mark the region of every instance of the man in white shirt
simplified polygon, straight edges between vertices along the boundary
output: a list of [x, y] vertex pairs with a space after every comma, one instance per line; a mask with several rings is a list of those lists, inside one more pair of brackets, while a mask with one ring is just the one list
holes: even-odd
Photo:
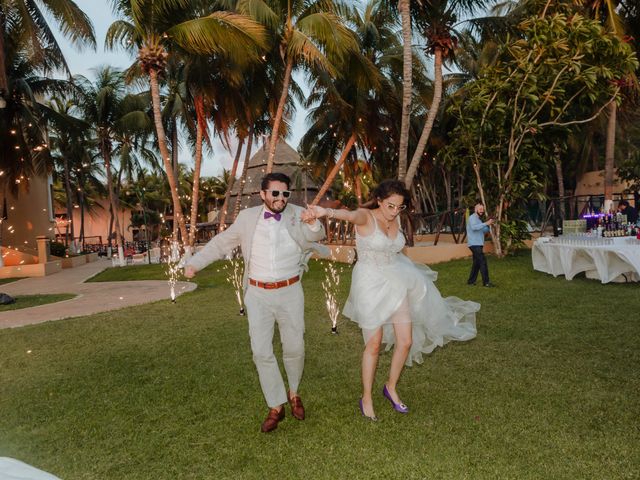
[[[285, 416], [284, 404], [289, 402], [293, 416], [299, 420], [304, 420], [305, 412], [298, 390], [304, 366], [304, 300], [300, 278], [313, 249], [326, 255], [329, 249], [315, 243], [325, 237], [323, 225], [300, 206], [288, 205], [290, 178], [283, 173], [270, 173], [263, 177], [260, 194], [264, 205], [243, 210], [229, 228], [216, 236], [199, 252], [187, 261], [184, 273], [187, 278], [192, 278], [197, 271], [231, 253], [237, 246], [241, 247], [245, 263], [243, 285], [254, 362], [257, 369], [261, 386], [269, 411], [261, 427], [261, 432], [274, 431]], [[289, 386], [287, 391], [273, 351], [274, 323], [277, 321], [282, 343], [283, 362]]]

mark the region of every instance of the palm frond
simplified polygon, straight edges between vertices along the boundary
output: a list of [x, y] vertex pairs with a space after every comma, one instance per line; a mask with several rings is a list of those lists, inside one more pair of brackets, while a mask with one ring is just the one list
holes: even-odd
[[230, 58], [239, 63], [258, 59], [258, 48], [266, 48], [267, 42], [266, 33], [263, 26], [245, 16], [229, 12], [215, 12], [207, 17], [186, 21], [169, 29], [167, 33], [180, 47], [190, 52], [201, 54], [219, 54]]
[[81, 49], [87, 45], [93, 49], [96, 47], [96, 42], [94, 30], [92, 23], [88, 16], [71, 0], [42, 0], [48, 11], [52, 15], [59, 27], [62, 34], [77, 48]]

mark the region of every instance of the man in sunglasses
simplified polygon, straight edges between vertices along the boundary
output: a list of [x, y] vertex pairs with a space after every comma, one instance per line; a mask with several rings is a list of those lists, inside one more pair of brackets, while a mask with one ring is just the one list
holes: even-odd
[[[315, 251], [323, 255], [328, 255], [328, 248], [315, 243], [324, 238], [325, 234], [322, 224], [300, 206], [287, 204], [290, 194], [290, 177], [281, 173], [269, 173], [262, 179], [261, 190], [262, 205], [243, 210], [229, 228], [216, 236], [199, 252], [186, 262], [184, 273], [187, 278], [192, 278], [199, 270], [231, 253], [239, 245], [245, 262], [243, 283], [244, 289], [244, 301], [248, 318], [252, 352], [264, 396], [269, 409], [268, 414], [261, 426], [261, 432], [274, 431], [285, 416], [284, 404], [290, 403], [292, 415], [299, 420], [305, 419], [305, 411], [298, 390], [304, 364], [304, 299], [300, 279], [311, 254]], [[288, 382], [287, 391], [273, 349], [274, 325], [277, 321], [282, 347], [282, 359]]]

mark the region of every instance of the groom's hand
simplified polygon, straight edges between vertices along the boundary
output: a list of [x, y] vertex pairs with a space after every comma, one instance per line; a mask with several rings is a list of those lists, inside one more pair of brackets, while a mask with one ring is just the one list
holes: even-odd
[[184, 276], [189, 279], [193, 278], [195, 276], [196, 272], [195, 268], [193, 266], [189, 265], [187, 265], [184, 269]]
[[316, 219], [315, 215], [311, 209], [308, 208], [301, 212], [301, 219], [304, 223], [311, 224], [315, 223]]

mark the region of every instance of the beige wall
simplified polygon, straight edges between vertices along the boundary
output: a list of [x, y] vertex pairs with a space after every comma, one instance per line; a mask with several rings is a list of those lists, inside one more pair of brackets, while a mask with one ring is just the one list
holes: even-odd
[[[37, 256], [37, 249], [36, 236], [54, 237], [53, 229], [54, 225], [51, 207], [49, 181], [47, 177], [35, 177], [30, 180], [29, 191], [24, 187], [20, 187], [17, 197], [6, 191], [7, 209], [7, 220], [2, 222], [2, 247], [17, 249], [22, 252]], [[0, 209], [4, 201], [3, 193], [0, 189]]]
[[[102, 243], [106, 243], [108, 234], [110, 215], [109, 210], [108, 199], [98, 201], [90, 213], [85, 211], [84, 225], [85, 231], [85, 237], [93, 237], [102, 236]], [[125, 241], [132, 241], [133, 237], [132, 230], [129, 228], [131, 223], [131, 209], [125, 209], [120, 211], [118, 218], [120, 222], [121, 228], [124, 232]], [[73, 212], [74, 234], [76, 238], [79, 237], [81, 221], [79, 208], [74, 208]], [[62, 227], [56, 229], [56, 233], [64, 235], [66, 229]], [[98, 238], [87, 238], [87, 243], [98, 243]], [[66, 209], [56, 208], [56, 214], [66, 213]]]
[[[604, 195], [604, 170], [586, 172], [578, 179], [574, 195]], [[628, 183], [620, 180], [616, 174], [614, 177], [614, 184], [613, 189], [614, 193], [620, 193], [630, 187]]]

